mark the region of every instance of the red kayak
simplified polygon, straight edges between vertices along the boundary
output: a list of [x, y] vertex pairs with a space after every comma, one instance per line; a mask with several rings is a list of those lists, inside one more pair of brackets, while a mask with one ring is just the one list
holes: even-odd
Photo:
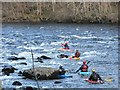
[[103, 84], [103, 82], [99, 81], [94, 81], [86, 79], [85, 80], [85, 81], [90, 83], [93, 84]]
[[57, 49], [60, 51], [68, 51], [73, 52], [73, 50], [62, 48]]

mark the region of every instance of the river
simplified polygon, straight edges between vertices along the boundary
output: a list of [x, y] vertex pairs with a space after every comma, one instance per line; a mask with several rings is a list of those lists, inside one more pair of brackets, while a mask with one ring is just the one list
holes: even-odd
[[[42, 23], [38, 24], [32, 23], [3, 23], [2, 28], [1, 44], [2, 48], [0, 56], [0, 68], [2, 69], [3, 65], [8, 64], [13, 66], [18, 69], [15, 73], [11, 74], [8, 76], [2, 75], [0, 76], [0, 80], [2, 80], [2, 87], [5, 88], [9, 87], [10, 88], [15, 87], [11, 84], [19, 78], [19, 80], [22, 84], [23, 88], [24, 87], [28, 86], [37, 87], [36, 81], [28, 79], [22, 79], [22, 77], [17, 75], [18, 71], [22, 71], [26, 69], [32, 68], [32, 62], [31, 49], [32, 49], [34, 56], [34, 58], [42, 56], [40, 55], [44, 55], [54, 58], [51, 60], [45, 60], [44, 63], [36, 62], [35, 63], [35, 67], [50, 67], [59, 68], [59, 65], [62, 65], [65, 69], [70, 70], [76, 71], [81, 65], [83, 60], [87, 60], [91, 62], [88, 64], [90, 72], [92, 68], [95, 68], [98, 73], [102, 76], [102, 78], [108, 77], [112, 77], [114, 81], [110, 82], [106, 82], [103, 84], [90, 84], [84, 81], [84, 80], [81, 76], [76, 73], [77, 74], [67, 73], [73, 75], [73, 77], [72, 78], [68, 78], [57, 80], [44, 80], [38, 81], [40, 87], [43, 88], [118, 88], [118, 35], [118, 26], [113, 24], [109, 25], [110, 24], [77, 24], [47, 23]], [[63, 59], [57, 58], [57, 55], [63, 54], [74, 55], [75, 52], [66, 52], [58, 51], [58, 49], [62, 47], [61, 44], [65, 42], [66, 40], [72, 50], [79, 50], [81, 54], [80, 59], [81, 57], [81, 60], [75, 61], [76, 60]], [[11, 56], [23, 57], [27, 58], [24, 60], [13, 61], [6, 59]], [[21, 62], [25, 62], [28, 64], [26, 65], [17, 64]], [[61, 83], [57, 84], [53, 83], [56, 81], [61, 81]]]

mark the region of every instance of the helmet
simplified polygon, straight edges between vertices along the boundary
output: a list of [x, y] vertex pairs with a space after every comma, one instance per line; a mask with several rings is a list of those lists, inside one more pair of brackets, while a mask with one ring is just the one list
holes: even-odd
[[76, 50], [77, 53], [79, 50]]
[[60, 64], [59, 69], [62, 69], [62, 66]]
[[95, 72], [95, 69], [93, 67], [92, 72]]
[[84, 59], [83, 64], [86, 64], [86, 60], [85, 61]]

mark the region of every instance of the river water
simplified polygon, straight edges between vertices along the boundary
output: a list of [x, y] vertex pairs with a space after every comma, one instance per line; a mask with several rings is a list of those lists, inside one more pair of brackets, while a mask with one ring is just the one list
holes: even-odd
[[[8, 64], [18, 69], [14, 73], [9, 76], [5, 76], [1, 74], [0, 78], [2, 81], [2, 86], [3, 88], [10, 87], [8, 88], [15, 87], [11, 84], [16, 80], [19, 80], [22, 84], [23, 88], [24, 87], [28, 86], [37, 87], [36, 81], [28, 79], [22, 79], [22, 76], [18, 76], [18, 71], [22, 71], [26, 69], [32, 68], [32, 58], [30, 49], [32, 49], [33, 50], [34, 58], [41, 57], [39, 56], [44, 55], [54, 58], [51, 60], [45, 60], [44, 63], [36, 62], [35, 63], [35, 67], [48, 67], [59, 68], [59, 65], [62, 65], [65, 69], [74, 71], [78, 69], [81, 65], [83, 60], [87, 60], [91, 62], [88, 64], [90, 72], [92, 68], [95, 68], [98, 73], [100, 74], [103, 79], [106, 77], [112, 77], [114, 81], [110, 82], [106, 82], [103, 84], [90, 84], [84, 81], [84, 80], [80, 75], [67, 72], [74, 77], [71, 78], [67, 78], [58, 80], [44, 80], [38, 81], [40, 87], [43, 88], [117, 88], [118, 86], [118, 33], [118, 26], [116, 25], [102, 24], [64, 24], [58, 23], [60, 24], [50, 23], [31, 24], [25, 23], [13, 23], [11, 24], [3, 24], [2, 27], [2, 36], [0, 37], [2, 42], [1, 43], [2, 48], [0, 56], [0, 68], [2, 69], [3, 65]], [[66, 52], [58, 51], [58, 49], [62, 47], [60, 43], [64, 43], [65, 41], [69, 42], [69, 45], [72, 50], [76, 50], [77, 49], [80, 51], [81, 55], [81, 60], [75, 61], [76, 60], [63, 59], [57, 58], [57, 55], [64, 54], [70, 55], [74, 55], [75, 52]], [[23, 60], [13, 61], [7, 59], [7, 58], [12, 56], [23, 57], [27, 58], [25, 59], [27, 60]], [[22, 65], [18, 63], [26, 61], [27, 65]], [[61, 81], [61, 83], [57, 84], [53, 83], [56, 81]]]

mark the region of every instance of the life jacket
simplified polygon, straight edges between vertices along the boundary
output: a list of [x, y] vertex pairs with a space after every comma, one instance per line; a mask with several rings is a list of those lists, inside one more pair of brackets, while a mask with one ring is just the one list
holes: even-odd
[[92, 76], [93, 74], [92, 79], [93, 81], [97, 81], [98, 80], [98, 76], [97, 73], [93, 73]]
[[80, 71], [84, 72], [87, 72], [88, 66], [86, 64], [82, 66], [82, 70]]

